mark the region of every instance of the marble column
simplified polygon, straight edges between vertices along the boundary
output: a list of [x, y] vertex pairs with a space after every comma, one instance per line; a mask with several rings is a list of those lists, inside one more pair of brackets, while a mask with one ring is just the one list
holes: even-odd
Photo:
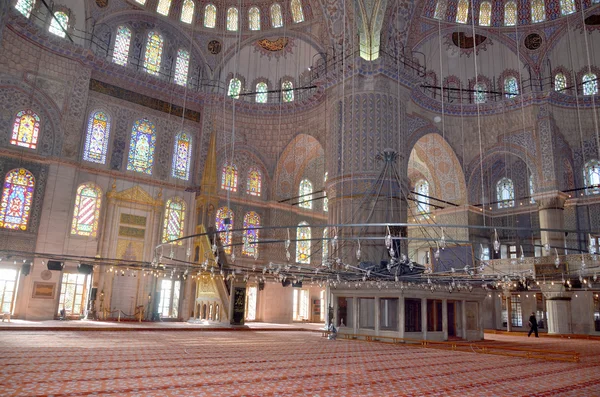
[[400, 296], [399, 299], [399, 306], [398, 310], [399, 320], [399, 337], [403, 338], [405, 333], [405, 307], [404, 296]]
[[421, 298], [421, 315], [422, 331], [422, 335], [423, 335], [422, 339], [426, 340], [427, 338], [427, 331], [428, 327], [427, 322], [427, 299], [425, 298]]
[[548, 334], [568, 334], [572, 333], [571, 314], [571, 304], [572, 292], [566, 290], [564, 286], [559, 284], [551, 285], [541, 285], [542, 294], [544, 294], [546, 303], [548, 330]]
[[448, 312], [447, 303], [448, 305], [447, 299], [442, 299], [442, 323], [443, 329], [442, 327], [443, 335], [443, 340], [448, 340]]
[[[536, 203], [538, 204], [539, 222], [541, 229], [563, 229], [564, 225], [564, 204], [568, 196], [564, 193], [560, 192], [547, 192], [535, 196]], [[550, 256], [555, 255], [557, 251], [559, 255], [564, 253], [564, 249], [565, 239], [564, 232], [560, 231], [541, 231], [541, 241], [544, 245], [549, 244], [551, 248], [550, 251], [542, 250], [543, 256]]]
[[512, 320], [511, 322], [512, 314], [512, 297], [510, 293], [505, 293], [506, 297], [507, 317], [507, 331], [510, 332], [512, 331]]
[[467, 325], [466, 306], [466, 302], [465, 300], [461, 300], [461, 314], [462, 334], [462, 338], [466, 340], [467, 338]]

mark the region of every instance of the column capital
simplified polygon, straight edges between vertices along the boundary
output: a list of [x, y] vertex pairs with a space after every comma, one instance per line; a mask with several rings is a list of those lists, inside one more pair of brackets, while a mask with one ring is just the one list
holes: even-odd
[[548, 300], [571, 300], [573, 292], [567, 290], [562, 284], [559, 283], [554, 285], [550, 284], [544, 284], [540, 285], [540, 289], [544, 296]]
[[568, 194], [558, 191], [548, 191], [550, 192], [545, 192], [534, 195], [535, 202], [537, 203], [540, 210], [549, 209], [564, 209], [565, 202], [568, 198]]

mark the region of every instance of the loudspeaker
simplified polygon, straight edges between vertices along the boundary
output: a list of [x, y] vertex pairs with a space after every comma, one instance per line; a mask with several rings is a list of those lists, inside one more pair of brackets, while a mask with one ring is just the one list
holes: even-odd
[[31, 265], [32, 264], [26, 263], [22, 265], [21, 270], [21, 275], [26, 276], [30, 274], [31, 269]]
[[85, 264], [79, 264], [78, 267], [78, 273], [83, 274], [88, 274], [88, 275], [93, 273], [93, 265]]
[[265, 283], [261, 281], [261, 282], [258, 283], [258, 287], [259, 291], [260, 291], [264, 290], [265, 284]]
[[285, 287], [286, 287], [292, 284], [291, 280], [287, 279], [283, 281], [282, 282], [282, 286]]
[[302, 288], [303, 284], [302, 281], [296, 281], [298, 282], [293, 282], [292, 285], [293, 288]]
[[47, 269], [49, 270], [62, 271], [64, 266], [63, 262], [49, 260], [47, 263]]

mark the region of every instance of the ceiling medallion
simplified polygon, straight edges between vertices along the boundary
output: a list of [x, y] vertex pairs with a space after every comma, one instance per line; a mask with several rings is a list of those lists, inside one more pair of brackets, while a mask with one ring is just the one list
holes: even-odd
[[524, 41], [524, 44], [526, 48], [533, 51], [538, 49], [542, 46], [543, 40], [541, 36], [539, 34], [535, 33], [530, 33], [532, 34], [527, 35]]
[[222, 48], [221, 42], [220, 42], [217, 40], [211, 40], [208, 44], [208, 50], [211, 54], [215, 55], [220, 53]]
[[108, 3], [109, 0], [95, 0], [96, 3], [99, 8], [103, 8], [107, 7]]
[[276, 40], [272, 40], [266, 39], [258, 40], [258, 45], [264, 49], [268, 51], [275, 52], [285, 49], [289, 42], [288, 38], [282, 37], [281, 37]]

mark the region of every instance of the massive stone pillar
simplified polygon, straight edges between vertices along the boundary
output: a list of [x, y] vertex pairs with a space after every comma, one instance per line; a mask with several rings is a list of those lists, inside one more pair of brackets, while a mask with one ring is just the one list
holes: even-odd
[[[406, 195], [408, 191], [405, 164], [406, 153], [405, 136], [406, 111], [404, 95], [397, 84], [386, 77], [377, 75], [366, 77], [357, 76], [345, 84], [331, 88], [328, 95], [331, 100], [333, 118], [330, 129], [328, 145], [331, 155], [327, 157], [326, 166], [329, 176], [326, 188], [329, 199], [329, 222], [333, 224], [366, 223], [390, 223], [405, 222], [407, 215]], [[385, 226], [364, 228], [342, 229], [337, 231], [339, 237], [361, 237], [361, 260], [356, 259], [357, 242], [344, 241], [339, 244], [338, 251], [330, 253], [341, 258], [347, 263], [368, 262], [379, 265], [380, 261], [386, 261], [390, 258], [383, 239], [387, 232]], [[406, 235], [406, 228], [390, 230], [393, 236]], [[375, 237], [379, 240], [367, 240]]]
[[546, 308], [548, 316], [548, 334], [568, 334], [572, 333], [571, 322], [571, 302], [572, 292], [567, 291], [563, 285], [559, 284], [551, 285], [546, 284], [541, 286], [541, 289], [546, 299]]
[[[563, 229], [564, 223], [564, 205], [567, 195], [561, 192], [547, 192], [535, 196], [536, 203], [538, 203], [539, 211], [539, 221], [541, 229]], [[542, 250], [544, 256], [553, 255], [557, 252], [561, 255], [564, 251], [565, 239], [564, 232], [560, 231], [541, 231], [541, 241], [546, 247], [550, 246], [551, 250]]]

